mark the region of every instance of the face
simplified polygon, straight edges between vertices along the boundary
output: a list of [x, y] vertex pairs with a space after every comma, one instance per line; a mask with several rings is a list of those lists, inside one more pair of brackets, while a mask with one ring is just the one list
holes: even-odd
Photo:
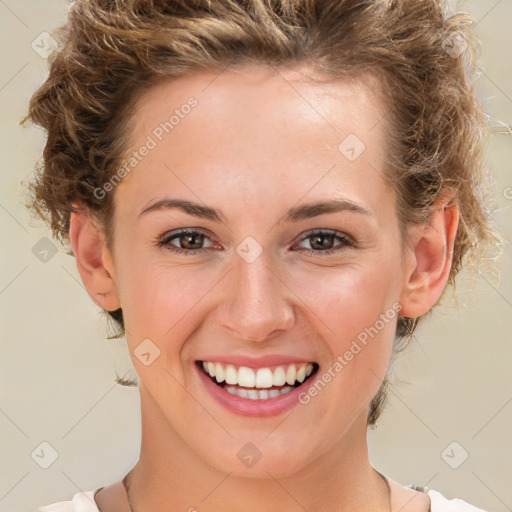
[[[115, 238], [111, 271], [123, 311], [131, 356], [141, 382], [142, 414], [152, 418], [155, 430], [191, 449], [202, 461], [223, 471], [254, 476], [286, 475], [304, 468], [328, 453], [350, 450], [365, 438], [368, 404], [381, 385], [391, 354], [404, 272], [395, 193], [383, 180], [386, 143], [383, 122], [385, 107], [368, 82], [349, 80], [321, 84], [307, 80], [301, 68], [276, 71], [263, 66], [226, 70], [220, 74], [200, 73], [161, 83], [143, 95], [134, 118], [134, 150], [138, 150], [137, 164], [115, 188]], [[262, 454], [261, 462], [250, 468], [249, 458]]]

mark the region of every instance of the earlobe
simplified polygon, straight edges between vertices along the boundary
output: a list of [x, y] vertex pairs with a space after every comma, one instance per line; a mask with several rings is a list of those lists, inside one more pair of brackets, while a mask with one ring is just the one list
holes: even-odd
[[410, 318], [416, 318], [426, 313], [435, 305], [446, 286], [450, 272], [452, 263], [454, 246], [459, 219], [459, 212], [457, 203], [452, 199], [448, 200], [444, 199], [439, 206], [435, 206], [431, 219], [426, 225], [416, 228], [407, 251], [405, 281], [400, 300], [402, 306], [401, 315]]
[[112, 261], [109, 255], [103, 234], [93, 223], [86, 212], [81, 209], [79, 213], [71, 212], [69, 238], [79, 273], [90, 297], [98, 306], [110, 311], [121, 308], [114, 276]]

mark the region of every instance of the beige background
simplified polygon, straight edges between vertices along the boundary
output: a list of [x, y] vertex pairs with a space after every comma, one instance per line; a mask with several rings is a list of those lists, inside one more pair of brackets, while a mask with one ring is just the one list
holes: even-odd
[[[138, 389], [121, 387], [114, 382], [116, 364], [122, 373], [130, 362], [112, 356], [119, 349], [103, 338], [108, 335], [106, 322], [83, 288], [73, 258], [60, 249], [44, 263], [33, 254], [33, 247], [50, 233], [40, 224], [31, 221], [22, 203], [20, 180], [29, 177], [44, 144], [43, 133], [37, 128], [20, 129], [18, 122], [26, 111], [28, 99], [45, 78], [47, 61], [33, 50], [30, 43], [42, 32], [51, 30], [65, 20], [68, 2], [61, 0], [0, 0], [0, 29], [2, 60], [0, 80], [2, 160], [0, 207], [3, 247], [0, 275], [0, 299], [2, 335], [0, 426], [0, 512], [30, 512], [38, 505], [71, 498], [74, 493], [114, 482], [125, 474], [137, 460], [140, 438]], [[411, 483], [427, 485], [451, 498], [458, 497], [490, 511], [512, 510], [512, 339], [510, 323], [512, 316], [512, 251], [508, 245], [501, 260], [502, 278], [498, 287], [486, 278], [478, 277], [472, 294], [466, 276], [460, 276], [459, 308], [453, 300], [439, 309], [428, 324], [418, 330], [413, 343], [397, 364], [390, 402], [375, 431], [369, 433], [371, 461], [377, 469], [405, 485]], [[512, 30], [512, 3], [508, 0], [474, 0], [458, 4], [461, 9], [471, 12], [478, 21], [476, 31], [483, 41], [482, 74], [478, 82], [484, 104], [492, 119], [512, 123]], [[496, 180], [496, 221], [505, 239], [512, 240], [512, 139], [496, 132], [490, 140], [488, 154]], [[59, 454], [54, 463], [45, 470], [35, 462], [44, 440]], [[459, 464], [467, 451], [468, 457], [456, 470], [449, 466]]]

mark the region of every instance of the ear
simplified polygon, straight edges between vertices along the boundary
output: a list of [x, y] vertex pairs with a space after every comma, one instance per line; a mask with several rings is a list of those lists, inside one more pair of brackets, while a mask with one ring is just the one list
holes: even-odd
[[407, 243], [406, 268], [400, 301], [402, 307], [400, 314], [405, 317], [416, 318], [426, 313], [435, 305], [442, 293], [447, 283], [452, 263], [454, 245], [459, 219], [459, 211], [457, 203], [452, 198], [448, 199], [444, 198], [433, 207], [433, 215], [427, 224], [418, 227], [414, 227]]
[[79, 209], [79, 213], [71, 212], [69, 237], [79, 273], [90, 297], [98, 306], [106, 310], [113, 311], [121, 307], [116, 286], [112, 258], [106, 246], [105, 236], [96, 226], [88, 213], [74, 205], [75, 209]]

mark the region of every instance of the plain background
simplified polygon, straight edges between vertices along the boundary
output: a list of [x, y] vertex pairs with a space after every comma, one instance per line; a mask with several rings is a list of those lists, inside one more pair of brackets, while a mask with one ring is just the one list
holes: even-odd
[[[0, 285], [2, 348], [0, 379], [0, 511], [30, 512], [40, 505], [71, 498], [74, 493], [109, 484], [123, 477], [137, 460], [140, 439], [139, 390], [115, 384], [115, 368], [122, 374], [131, 365], [119, 343], [103, 339], [113, 333], [83, 287], [72, 256], [67, 256], [61, 246], [43, 238], [52, 238], [45, 226], [32, 220], [23, 204], [21, 181], [30, 177], [44, 145], [44, 134], [37, 128], [18, 125], [27, 108], [29, 97], [45, 79], [48, 62], [31, 47], [34, 40], [64, 22], [68, 3], [63, 0], [0, 0], [0, 30], [2, 61], [0, 80], [2, 160], [0, 206], [3, 246]], [[396, 365], [389, 403], [375, 430], [369, 432], [370, 457], [375, 468], [403, 484], [427, 485], [451, 498], [457, 497], [490, 511], [512, 510], [512, 339], [510, 323], [512, 316], [512, 250], [507, 244], [501, 259], [501, 283], [481, 275], [472, 283], [466, 274], [459, 275], [459, 301], [446, 301], [416, 333], [413, 341]], [[474, 30], [484, 43], [478, 87], [485, 107], [494, 125], [512, 122], [512, 30], [512, 3], [508, 0], [475, 0], [459, 3], [459, 10], [470, 12], [478, 22]], [[495, 178], [495, 221], [506, 241], [512, 240], [512, 140], [497, 129], [488, 143], [488, 159]], [[43, 249], [49, 249], [45, 261], [36, 255]], [[53, 452], [57, 459], [46, 469], [40, 466], [50, 463]]]

